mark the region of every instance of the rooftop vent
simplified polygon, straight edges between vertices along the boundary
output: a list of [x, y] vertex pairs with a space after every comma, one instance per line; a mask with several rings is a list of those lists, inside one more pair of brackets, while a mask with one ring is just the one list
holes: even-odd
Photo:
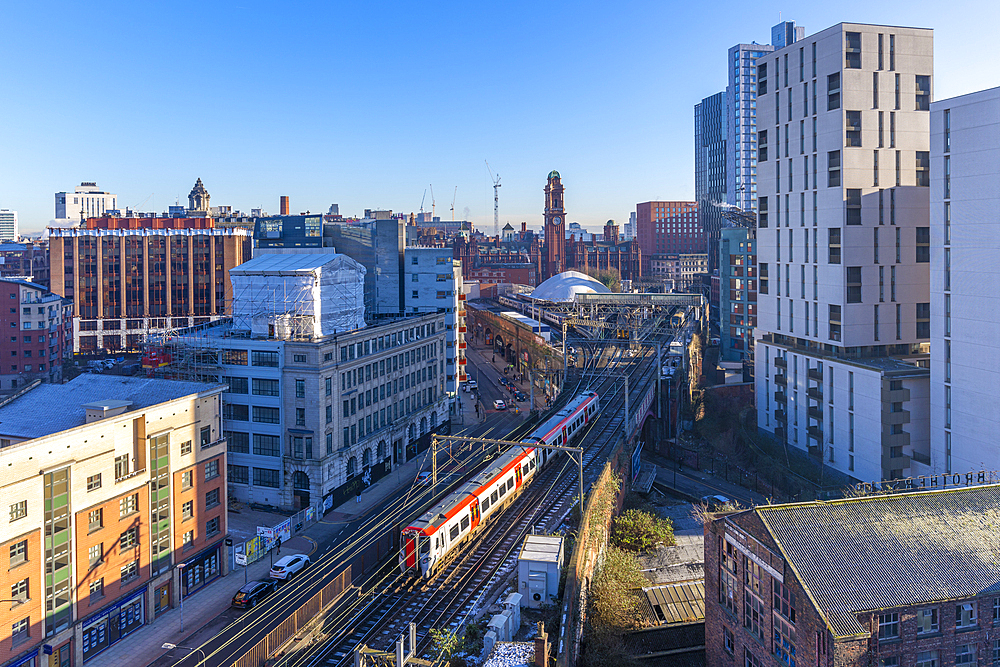
[[86, 423], [91, 423], [103, 419], [121, 414], [127, 411], [132, 404], [132, 401], [122, 400], [102, 400], [81, 405], [86, 410]]

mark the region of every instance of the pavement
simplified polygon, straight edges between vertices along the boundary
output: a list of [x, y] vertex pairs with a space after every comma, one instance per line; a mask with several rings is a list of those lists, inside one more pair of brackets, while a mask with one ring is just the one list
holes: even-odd
[[[420, 470], [430, 470], [429, 450], [400, 467], [362, 492], [360, 502], [351, 500], [334, 509], [281, 545], [280, 554], [274, 553], [244, 568], [238, 566], [231, 572], [185, 598], [182, 605], [160, 614], [157, 618], [89, 661], [90, 666], [146, 665], [160, 667], [172, 665], [193, 653], [246, 612], [230, 606], [232, 598], [247, 580], [267, 579], [272, 561], [283, 555], [303, 553], [316, 559], [352, 525], [373, 515], [411, 486]], [[517, 416], [511, 411], [492, 410], [492, 396], [500, 397], [501, 388], [497, 380], [503, 369], [495, 367], [480, 354], [473, 353], [470, 363], [477, 361], [482, 365], [474, 371], [482, 389], [485, 381], [488, 385], [483, 396], [484, 403], [490, 406], [482, 418], [477, 418], [471, 396], [461, 393], [462, 412], [452, 419], [453, 433], [465, 432], [482, 437], [503, 435], [528, 416], [528, 410], [523, 408]], [[252, 536], [257, 525], [276, 525], [288, 515], [240, 509], [229, 513], [229, 531], [235, 542]], [[176, 644], [176, 649], [162, 649], [164, 643]]]
[[749, 507], [768, 504], [767, 499], [760, 494], [717, 477], [706, 471], [700, 471], [685, 467], [681, 468], [673, 461], [648, 451], [644, 451], [641, 458], [656, 465], [657, 469], [655, 484], [670, 490], [678, 497], [691, 502], [699, 502], [703, 496], [719, 494], [736, 501], [743, 507]]

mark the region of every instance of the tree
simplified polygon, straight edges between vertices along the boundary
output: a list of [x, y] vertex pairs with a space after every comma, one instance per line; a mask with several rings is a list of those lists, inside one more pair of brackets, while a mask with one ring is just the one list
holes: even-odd
[[621, 276], [619, 270], [611, 267], [610, 269], [591, 269], [586, 273], [600, 282], [612, 292], [621, 292]]
[[655, 546], [668, 546], [674, 544], [673, 528], [672, 523], [669, 519], [658, 517], [648, 512], [636, 509], [629, 509], [614, 519], [612, 526], [612, 539], [615, 545], [623, 549], [638, 552], [643, 552]]
[[462, 643], [456, 632], [446, 629], [444, 630], [433, 628], [429, 631], [433, 648], [433, 655], [440, 661], [446, 661], [450, 659], [454, 653], [458, 652], [461, 648]]

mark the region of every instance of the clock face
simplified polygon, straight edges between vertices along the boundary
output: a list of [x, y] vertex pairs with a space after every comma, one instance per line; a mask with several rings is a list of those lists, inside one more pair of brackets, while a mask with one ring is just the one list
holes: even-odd
[[554, 217], [552, 221], [554, 225], [558, 225], [562, 222], [561, 218], [557, 216], [558, 217]]

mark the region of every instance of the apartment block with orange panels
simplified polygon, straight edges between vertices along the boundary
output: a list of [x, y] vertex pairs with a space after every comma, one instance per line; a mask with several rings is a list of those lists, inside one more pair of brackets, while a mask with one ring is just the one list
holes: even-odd
[[[178, 603], [181, 587], [186, 595], [225, 573], [224, 554], [226, 483], [225, 443], [221, 429], [221, 393], [225, 385], [83, 374], [65, 385], [42, 384], [0, 405], [0, 470], [4, 471], [3, 500], [9, 507], [9, 522], [0, 521], [0, 558], [8, 561], [0, 597], [24, 601], [0, 607], [0, 663], [31, 667], [52, 664], [82, 665]], [[190, 507], [192, 525], [214, 528], [197, 532], [192, 549], [183, 544], [184, 498], [197, 499]], [[198, 572], [198, 581], [180, 581], [181, 563], [188, 572]], [[208, 491], [217, 491], [218, 505], [205, 506]], [[53, 657], [40, 655], [44, 644], [52, 648]], [[185, 473], [191, 473], [192, 489], [184, 488]]]

